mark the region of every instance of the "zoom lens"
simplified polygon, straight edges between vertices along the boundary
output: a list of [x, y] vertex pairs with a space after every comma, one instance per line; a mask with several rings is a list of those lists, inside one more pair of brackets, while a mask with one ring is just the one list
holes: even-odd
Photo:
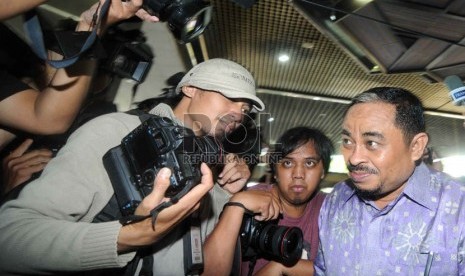
[[212, 7], [208, 2], [201, 0], [143, 0], [143, 7], [151, 14], [159, 17], [160, 21], [168, 23], [168, 27], [172, 32], [175, 38], [181, 43], [185, 43], [189, 42], [202, 34], [206, 27], [211, 22]]
[[256, 250], [260, 253], [287, 265], [294, 265], [301, 257], [303, 245], [303, 235], [300, 228], [294, 227], [281, 226], [274, 224], [267, 224], [257, 233]]

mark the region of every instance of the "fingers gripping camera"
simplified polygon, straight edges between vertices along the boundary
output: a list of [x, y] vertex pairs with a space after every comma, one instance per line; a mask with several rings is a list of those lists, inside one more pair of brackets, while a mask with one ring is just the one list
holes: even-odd
[[123, 216], [132, 215], [137, 207], [144, 197], [151, 193], [155, 177], [159, 170], [164, 167], [170, 168], [172, 172], [170, 180], [170, 185], [165, 195], [171, 198], [171, 201], [176, 201], [184, 195], [201, 180], [200, 163], [215, 164], [220, 163], [222, 156], [222, 149], [219, 143], [211, 136], [196, 137], [192, 130], [175, 124], [168, 118], [151, 115], [148, 119], [122, 139], [121, 144], [109, 150], [103, 157], [103, 163], [112, 183], [118, 203]]

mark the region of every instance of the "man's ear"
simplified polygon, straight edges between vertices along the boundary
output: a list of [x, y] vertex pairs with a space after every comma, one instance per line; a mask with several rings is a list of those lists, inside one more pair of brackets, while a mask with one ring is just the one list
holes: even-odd
[[196, 92], [198, 90], [194, 87], [190, 86], [183, 86], [182, 89], [182, 93], [186, 96], [190, 98], [192, 98]]
[[411, 156], [413, 161], [416, 161], [422, 158], [423, 155], [429, 139], [427, 134], [423, 132], [415, 135], [411, 143]]

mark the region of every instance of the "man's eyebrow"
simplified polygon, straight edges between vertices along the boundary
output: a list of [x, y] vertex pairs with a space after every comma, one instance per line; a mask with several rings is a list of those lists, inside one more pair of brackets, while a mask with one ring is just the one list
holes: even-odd
[[345, 135], [350, 137], [351, 135], [351, 134], [348, 130], [344, 129], [342, 129], [342, 135]]
[[363, 137], [375, 137], [380, 139], [384, 139], [385, 138], [383, 134], [379, 132], [374, 131], [371, 131], [363, 133]]
[[[383, 134], [379, 132], [375, 131], [370, 131], [363, 133], [362, 137], [375, 137], [380, 139], [384, 139], [385, 138]], [[342, 131], [342, 135], [345, 135], [351, 137], [351, 134], [349, 130], [343, 129]]]
[[[316, 155], [310, 155], [303, 158], [306, 160], [311, 160], [318, 161], [322, 158], [321, 157], [315, 154]], [[286, 157], [282, 157], [281, 160], [294, 160], [298, 158], [296, 158], [288, 156], [284, 156]]]

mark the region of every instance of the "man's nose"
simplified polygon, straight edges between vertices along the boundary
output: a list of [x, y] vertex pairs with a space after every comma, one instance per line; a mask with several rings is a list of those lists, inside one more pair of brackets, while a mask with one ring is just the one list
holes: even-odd
[[357, 145], [350, 149], [346, 149], [343, 153], [347, 162], [353, 165], [357, 165], [362, 163], [366, 161], [366, 158], [365, 153], [363, 147]]
[[241, 122], [243, 118], [244, 114], [242, 112], [243, 104], [241, 103], [234, 102], [231, 106], [231, 108], [229, 114], [233, 120], [237, 122]]
[[294, 168], [292, 172], [292, 177], [296, 179], [302, 179], [304, 175], [304, 169], [302, 165], [297, 164]]

